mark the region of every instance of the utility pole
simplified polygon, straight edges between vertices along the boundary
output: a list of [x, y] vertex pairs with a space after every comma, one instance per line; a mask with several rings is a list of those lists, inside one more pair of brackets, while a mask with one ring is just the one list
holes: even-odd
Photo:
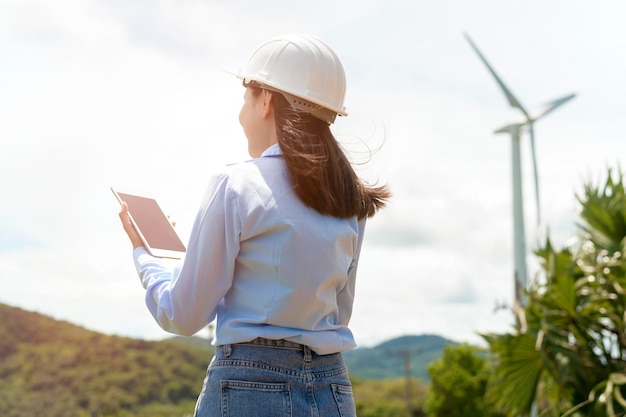
[[407, 408], [407, 417], [413, 417], [412, 398], [411, 370], [411, 354], [420, 352], [420, 349], [418, 348], [411, 349], [407, 347], [406, 348], [394, 350], [389, 353], [395, 356], [401, 356], [403, 360], [403, 367], [405, 379], [405, 392]]

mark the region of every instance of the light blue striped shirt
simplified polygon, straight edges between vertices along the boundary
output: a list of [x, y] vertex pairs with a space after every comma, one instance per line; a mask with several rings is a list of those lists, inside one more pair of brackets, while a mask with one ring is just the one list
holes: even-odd
[[354, 338], [348, 326], [352, 311], [357, 265], [364, 231], [365, 221], [324, 216], [303, 204], [292, 190], [292, 184], [278, 145], [273, 145], [259, 158], [228, 166], [212, 177], [192, 229], [185, 258], [174, 265], [149, 255], [143, 246], [134, 250], [135, 265], [146, 291], [146, 303], [154, 318], [165, 331], [191, 336], [217, 318], [214, 345], [246, 342], [258, 337], [288, 340], [306, 345], [319, 354], [342, 352], [355, 346]]

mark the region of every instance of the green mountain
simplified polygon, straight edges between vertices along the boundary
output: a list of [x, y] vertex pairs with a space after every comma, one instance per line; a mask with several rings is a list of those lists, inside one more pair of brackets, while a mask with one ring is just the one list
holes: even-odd
[[[193, 409], [214, 350], [205, 339], [176, 337], [161, 341], [151, 341], [101, 334], [70, 323], [0, 303], [0, 417], [44, 416], [49, 417], [142, 417], [179, 417], [193, 414]], [[426, 368], [429, 363], [440, 356], [444, 346], [453, 342], [437, 336], [403, 336], [372, 348], [357, 348], [344, 354], [350, 373], [360, 380], [396, 378], [403, 376], [403, 355], [409, 355], [411, 366], [411, 376], [428, 380]]]
[[429, 381], [427, 368], [430, 363], [440, 357], [445, 346], [458, 343], [435, 335], [420, 335], [418, 336], [405, 336], [393, 339], [371, 348], [357, 348], [344, 353], [344, 358], [350, 374], [361, 379], [390, 379], [405, 376], [405, 365], [409, 367], [410, 377], [421, 378], [425, 381]]

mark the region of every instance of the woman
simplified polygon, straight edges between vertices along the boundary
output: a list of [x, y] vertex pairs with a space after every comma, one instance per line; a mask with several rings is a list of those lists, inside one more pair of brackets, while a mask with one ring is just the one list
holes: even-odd
[[162, 329], [178, 334], [192, 335], [216, 319], [215, 352], [196, 407], [196, 416], [355, 416], [352, 388], [340, 353], [356, 345], [348, 324], [352, 310], [357, 264], [363, 237], [365, 221], [383, 207], [390, 194], [386, 187], [369, 187], [358, 178], [329, 129], [337, 114], [344, 115], [345, 75], [339, 59], [325, 43], [311, 35], [289, 35], [271, 40], [259, 46], [239, 75], [245, 87], [244, 102], [238, 117], [247, 138], [251, 160], [226, 167], [212, 178], [192, 229], [185, 258], [173, 268], [148, 254], [129, 220], [127, 207], [124, 203], [119, 216], [134, 248], [134, 260], [146, 293], [147, 306]]

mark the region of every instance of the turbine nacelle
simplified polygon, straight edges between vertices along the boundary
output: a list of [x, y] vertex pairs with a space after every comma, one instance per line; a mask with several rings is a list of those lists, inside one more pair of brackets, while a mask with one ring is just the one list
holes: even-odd
[[494, 131], [494, 133], [508, 133], [512, 135], [513, 137], [518, 136], [519, 136], [520, 130], [528, 124], [527, 121], [522, 121], [520, 122], [515, 122], [504, 126]]

